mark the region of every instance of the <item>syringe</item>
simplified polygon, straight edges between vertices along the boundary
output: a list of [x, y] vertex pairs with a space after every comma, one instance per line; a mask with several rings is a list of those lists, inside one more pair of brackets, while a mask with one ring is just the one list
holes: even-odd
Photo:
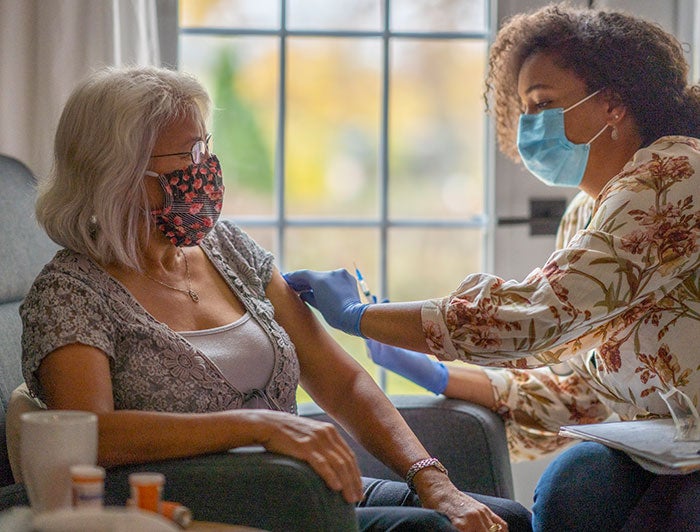
[[369, 303], [377, 303], [377, 298], [371, 292], [368, 287], [360, 271], [354, 263], [356, 276], [361, 290], [368, 302]]

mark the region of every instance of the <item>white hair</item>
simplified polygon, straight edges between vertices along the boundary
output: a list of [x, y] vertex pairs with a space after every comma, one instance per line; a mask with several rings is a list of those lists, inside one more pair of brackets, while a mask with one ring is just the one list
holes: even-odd
[[103, 264], [116, 263], [140, 271], [142, 264], [142, 248], [153, 226], [144, 179], [154, 145], [161, 132], [175, 121], [187, 117], [202, 123], [208, 118], [211, 102], [204, 87], [192, 76], [163, 68], [149, 67], [110, 68], [95, 72], [76, 87], [65, 105], [55, 136], [53, 168], [48, 177], [40, 182], [36, 208], [37, 219], [52, 240], [69, 249], [86, 254]]

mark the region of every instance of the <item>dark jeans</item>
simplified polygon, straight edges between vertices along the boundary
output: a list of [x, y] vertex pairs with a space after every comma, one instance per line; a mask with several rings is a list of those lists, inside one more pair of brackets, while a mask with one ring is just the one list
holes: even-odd
[[684, 475], [657, 475], [647, 471], [633, 461], [624, 453], [594, 442], [582, 442], [565, 451], [550, 464], [541, 477], [535, 489], [533, 511], [533, 527], [536, 532], [562, 530], [569, 532], [584, 531], [606, 532], [611, 531], [681, 531], [700, 530], [700, 471]]
[[[363, 478], [363, 489], [365, 497], [356, 510], [360, 531], [427, 532], [455, 531], [448, 518], [440, 512], [421, 508], [419, 498], [410, 491], [405, 483], [392, 481]], [[470, 493], [470, 496], [486, 505], [509, 524], [509, 532], [529, 532], [531, 528], [529, 511], [515, 501]]]

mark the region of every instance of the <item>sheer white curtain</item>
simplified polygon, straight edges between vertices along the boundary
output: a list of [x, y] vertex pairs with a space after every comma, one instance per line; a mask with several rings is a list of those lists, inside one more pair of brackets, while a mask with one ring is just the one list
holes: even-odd
[[138, 64], [160, 64], [156, 0], [0, 0], [0, 153], [13, 156], [22, 161], [39, 177], [50, 169], [54, 131], [65, 100], [77, 81], [96, 68], [107, 65]]

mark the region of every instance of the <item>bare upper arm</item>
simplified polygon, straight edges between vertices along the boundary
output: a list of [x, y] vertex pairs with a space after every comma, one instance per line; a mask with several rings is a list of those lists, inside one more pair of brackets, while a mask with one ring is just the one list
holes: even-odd
[[54, 409], [65, 409], [86, 410], [98, 413], [110, 412], [114, 410], [109, 360], [105, 353], [94, 347], [76, 343], [63, 346], [53, 351], [43, 359], [37, 371], [37, 377], [45, 393], [47, 407]]
[[[359, 373], [363, 371], [361, 367], [329, 334], [307, 306], [289, 286], [276, 268], [265, 292], [275, 308], [275, 320], [286, 330], [295, 346], [300, 365], [302, 384], [317, 402], [332, 396], [340, 390], [345, 390], [347, 383]], [[338, 385], [342, 382], [343, 386]]]
[[287, 284], [277, 269], [275, 269], [271, 279], [266, 288], [266, 294], [274, 306], [275, 312], [275, 320], [286, 330], [295, 346], [301, 364], [305, 362], [307, 351], [317, 351], [321, 346], [317, 344], [327, 342], [325, 330], [307, 306]]

